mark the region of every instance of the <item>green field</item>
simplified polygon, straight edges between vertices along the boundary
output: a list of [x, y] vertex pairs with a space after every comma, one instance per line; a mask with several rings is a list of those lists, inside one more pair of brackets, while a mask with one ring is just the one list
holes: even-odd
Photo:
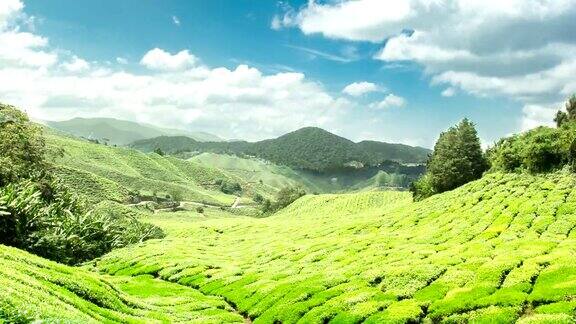
[[62, 148], [62, 156], [58, 156], [54, 160], [58, 167], [57, 173], [62, 178], [74, 189], [94, 202], [105, 200], [111, 200], [121, 202], [126, 201], [131, 192], [149, 195], [163, 196], [177, 193], [184, 200], [202, 202], [219, 205], [229, 206], [234, 202], [235, 196], [222, 193], [215, 184], [216, 179], [226, 179], [240, 182], [246, 186], [245, 182], [241, 179], [220, 169], [192, 162], [170, 157], [163, 157], [153, 153], [147, 154], [134, 150], [97, 144], [59, 134], [53, 131], [47, 131], [47, 142], [56, 153]]
[[[538, 177], [534, 176], [496, 173], [451, 192], [435, 196], [420, 203], [412, 203], [408, 193], [376, 192], [356, 194], [305, 196], [279, 214], [266, 219], [235, 218], [213, 219], [187, 223], [176, 231], [167, 226], [168, 238], [161, 241], [151, 241], [111, 253], [95, 263], [96, 268], [110, 275], [136, 275], [151, 274], [163, 280], [192, 287], [207, 295], [222, 296], [242, 313], [258, 322], [265, 323], [382, 322], [412, 322], [424, 320], [435, 322], [526, 322], [572, 323], [576, 304], [571, 297], [576, 295], [576, 266], [573, 261], [576, 252], [575, 225], [576, 194], [573, 175], [559, 173]], [[157, 225], [174, 222], [168, 217], [154, 220]]]
[[575, 176], [560, 172], [541, 176], [493, 173], [453, 191], [438, 195], [414, 204], [408, 192], [368, 192], [353, 194], [307, 195], [273, 216], [263, 219], [239, 216], [215, 209], [202, 213], [189, 212], [148, 214], [142, 218], [163, 228], [168, 236], [163, 240], [152, 240], [115, 251], [80, 268], [61, 266], [9, 247], [1, 247], [2, 278], [4, 282], [0, 304], [4, 317], [23, 316], [27, 318], [58, 319], [69, 318], [100, 321], [135, 321], [146, 318], [169, 321], [196, 319], [201, 322], [243, 321], [248, 317], [256, 323], [353, 323], [357, 322], [380, 323], [438, 322], [453, 323], [573, 323], [576, 307], [576, 265], [574, 261], [576, 246], [575, 217], [576, 203]]
[[13, 323], [25, 323], [40, 319], [44, 322], [55, 323], [71, 322], [78, 323], [115, 322], [147, 323], [152, 322], [179, 322], [214, 323], [237, 322], [243, 320], [222, 298], [207, 296], [192, 288], [156, 279], [151, 276], [126, 277], [118, 276], [105, 276], [83, 269], [69, 267], [45, 260], [17, 249], [0, 245], [0, 322]]

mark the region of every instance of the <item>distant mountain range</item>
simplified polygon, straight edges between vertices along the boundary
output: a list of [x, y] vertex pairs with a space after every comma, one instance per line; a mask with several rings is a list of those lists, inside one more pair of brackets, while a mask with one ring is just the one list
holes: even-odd
[[135, 141], [129, 146], [142, 151], [150, 152], [158, 148], [167, 153], [192, 152], [208, 152], [255, 156], [279, 164], [299, 169], [319, 172], [332, 171], [348, 168], [359, 168], [378, 165], [387, 161], [394, 161], [400, 163], [424, 163], [431, 151], [424, 148], [405, 145], [373, 141], [364, 141], [357, 143], [331, 133], [320, 128], [312, 127], [306, 127], [276, 138], [255, 142], [238, 141], [220, 142], [202, 142], [187, 136], [163, 136]]
[[75, 118], [67, 121], [44, 121], [43, 123], [55, 129], [80, 137], [102, 141], [117, 145], [126, 145], [135, 141], [152, 138], [160, 136], [185, 136], [200, 142], [208, 141], [215, 142], [224, 140], [215, 135], [203, 132], [194, 132], [182, 130], [161, 128], [151, 125], [110, 118]]

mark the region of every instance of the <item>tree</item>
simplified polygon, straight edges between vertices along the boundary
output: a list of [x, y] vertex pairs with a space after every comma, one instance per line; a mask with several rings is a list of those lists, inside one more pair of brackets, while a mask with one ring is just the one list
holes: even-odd
[[[483, 154], [480, 143], [474, 124], [467, 119], [463, 119], [458, 125], [441, 134], [428, 161], [426, 178], [411, 187], [415, 191], [414, 197], [420, 197], [424, 198], [432, 193], [439, 193], [456, 188], [470, 181], [480, 178], [488, 166], [487, 162]], [[418, 191], [419, 188], [424, 191]]]
[[281, 209], [289, 205], [296, 200], [301, 197], [305, 195], [306, 193], [304, 189], [298, 186], [290, 187], [285, 187], [280, 190], [277, 194], [276, 209]]
[[158, 147], [157, 146], [154, 150], [154, 153], [159, 154], [157, 155], [164, 156], [165, 154], [163, 150], [162, 152], [162, 149]]
[[45, 161], [45, 157], [47, 150], [42, 134], [41, 128], [30, 122], [26, 115], [13, 106], [0, 104], [0, 186], [23, 179], [36, 178], [40, 178], [46, 173], [47, 165]]
[[568, 100], [565, 105], [565, 108], [566, 112], [559, 110], [556, 115], [554, 119], [556, 123], [557, 127], [560, 127], [568, 122], [572, 122], [572, 121], [576, 120], [576, 95], [572, 95]]

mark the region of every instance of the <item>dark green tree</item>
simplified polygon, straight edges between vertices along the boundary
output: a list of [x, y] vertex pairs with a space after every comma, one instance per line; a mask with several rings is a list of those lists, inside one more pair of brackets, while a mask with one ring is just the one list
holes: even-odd
[[565, 109], [566, 111], [559, 110], [556, 115], [554, 119], [556, 123], [557, 127], [560, 127], [566, 123], [569, 122], [576, 120], [576, 95], [572, 95], [568, 100], [565, 105]]
[[154, 153], [159, 154], [157, 155], [164, 156], [165, 154], [165, 153], [161, 148], [157, 147], [154, 149]]
[[276, 209], [281, 209], [289, 205], [296, 200], [306, 194], [305, 190], [303, 188], [296, 186], [288, 186], [290, 187], [285, 187], [280, 190], [277, 194]]
[[456, 188], [470, 181], [480, 178], [487, 169], [488, 165], [482, 151], [480, 141], [473, 123], [467, 119], [463, 119], [459, 124], [442, 133], [439, 138], [429, 159], [427, 166], [427, 175], [421, 180], [412, 185], [415, 199], [424, 198], [434, 193], [439, 193]]
[[46, 170], [45, 156], [47, 151], [43, 137], [41, 128], [30, 122], [27, 116], [13, 106], [0, 104], [0, 186], [23, 179], [42, 177]]

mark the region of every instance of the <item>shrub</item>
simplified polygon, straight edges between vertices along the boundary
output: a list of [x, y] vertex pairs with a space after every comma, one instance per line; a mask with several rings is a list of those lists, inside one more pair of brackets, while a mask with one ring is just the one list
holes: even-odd
[[430, 180], [430, 175], [424, 175], [419, 179], [410, 184], [410, 192], [412, 192], [414, 201], [419, 201], [435, 194], [434, 189]]
[[219, 188], [223, 193], [230, 194], [236, 194], [241, 193], [242, 189], [241, 185], [237, 182], [231, 181], [229, 180], [219, 179], [215, 181], [218, 186], [219, 184]]
[[501, 140], [492, 148], [488, 151], [488, 155], [492, 169], [498, 171], [505, 171], [509, 172], [523, 170], [533, 173], [549, 172], [553, 170], [562, 168], [566, 164], [575, 162], [576, 152], [576, 144], [573, 144], [576, 139], [576, 124], [571, 122], [565, 124], [559, 128], [539, 127], [522, 134], [509, 137]]
[[93, 210], [87, 210], [82, 201], [74, 194], [57, 182], [50, 185], [55, 189], [53, 197], [48, 200], [42, 196], [41, 192], [36, 183], [28, 180], [15, 184], [11, 184], [0, 189], [0, 203], [3, 216], [0, 220], [0, 243], [28, 250], [36, 254], [50, 259], [69, 264], [74, 264], [98, 257], [116, 248], [148, 239], [162, 237], [163, 233], [156, 227], [150, 224], [141, 223], [132, 215], [122, 214], [117, 207], [104, 209], [100, 207]]
[[196, 212], [202, 214], [204, 213], [204, 208], [202, 206], [198, 206], [197, 208], [196, 206]]
[[261, 194], [257, 193], [256, 193], [253, 198], [254, 202], [255, 202], [259, 204], [263, 203], [264, 199], [264, 198]]
[[298, 186], [293, 187], [289, 186], [283, 188], [277, 193], [276, 198], [276, 202], [272, 202], [268, 199], [263, 200], [261, 209], [262, 208], [263, 213], [274, 212], [281, 209], [286, 207], [299, 198], [307, 194], [304, 189]]

